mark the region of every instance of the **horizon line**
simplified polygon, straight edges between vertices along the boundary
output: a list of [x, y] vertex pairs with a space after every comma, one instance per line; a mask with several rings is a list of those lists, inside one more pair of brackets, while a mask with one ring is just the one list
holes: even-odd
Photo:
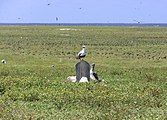
[[59, 26], [167, 26], [167, 23], [0, 23], [0, 26], [7, 25], [11, 26], [9, 25], [16, 26], [14, 25], [18, 26], [16, 25], [20, 26], [29, 25], [29, 26], [38, 25], [47, 26], [48, 24], [48, 26], [52, 25]]

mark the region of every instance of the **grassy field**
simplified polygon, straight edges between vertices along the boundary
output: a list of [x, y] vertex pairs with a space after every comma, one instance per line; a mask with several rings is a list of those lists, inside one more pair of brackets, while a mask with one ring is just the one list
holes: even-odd
[[[50, 120], [54, 120], [58, 119], [63, 120], [123, 120], [121, 119], [134, 120], [138, 119], [145, 120], [167, 120], [167, 28], [155, 27], [89, 27], [49, 26], [0, 26], [0, 60], [5, 59], [7, 64], [0, 63], [0, 120], [24, 120], [39, 120], [43, 119]], [[74, 83], [66, 82], [66, 78], [71, 75], [75, 75], [75, 64], [79, 61], [75, 59], [76, 54], [80, 51], [83, 44], [87, 45], [88, 54], [85, 60], [96, 65], [96, 71], [104, 82], [98, 83], [93, 82], [87, 83]]]

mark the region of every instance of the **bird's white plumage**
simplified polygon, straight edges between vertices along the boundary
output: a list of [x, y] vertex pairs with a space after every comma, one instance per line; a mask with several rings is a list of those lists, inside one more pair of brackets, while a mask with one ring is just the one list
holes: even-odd
[[99, 80], [97, 73], [94, 71], [95, 64], [94, 63], [91, 65], [90, 74], [90, 79], [95, 80]]
[[77, 55], [77, 56], [79, 59], [85, 57], [87, 53], [86, 48], [83, 44], [82, 49]]
[[8, 62], [4, 59], [0, 61], [3, 63], [6, 64]]
[[90, 70], [90, 79], [95, 80], [96, 80], [93, 74], [93, 72], [94, 71]]
[[78, 54], [78, 56], [85, 56], [86, 55], [86, 51], [84, 47]]

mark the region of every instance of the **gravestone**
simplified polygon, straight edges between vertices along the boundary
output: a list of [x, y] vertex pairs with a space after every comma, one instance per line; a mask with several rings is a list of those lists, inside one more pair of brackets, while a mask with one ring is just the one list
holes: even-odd
[[76, 78], [78, 83], [82, 77], [86, 77], [88, 80], [89, 82], [90, 76], [90, 64], [87, 62], [83, 60], [82, 60], [75, 65], [76, 69]]

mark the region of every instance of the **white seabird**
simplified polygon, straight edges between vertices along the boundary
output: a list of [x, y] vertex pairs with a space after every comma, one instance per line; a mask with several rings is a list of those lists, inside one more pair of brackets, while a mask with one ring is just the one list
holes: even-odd
[[76, 58], [79, 59], [84, 58], [86, 55], [87, 54], [86, 47], [84, 44], [82, 47], [82, 50], [78, 53]]
[[0, 61], [4, 64], [5, 64], [8, 62], [4, 59]]
[[98, 81], [100, 81], [98, 76], [96, 72], [94, 70], [95, 66], [94, 62], [91, 66], [90, 73], [90, 79]]

